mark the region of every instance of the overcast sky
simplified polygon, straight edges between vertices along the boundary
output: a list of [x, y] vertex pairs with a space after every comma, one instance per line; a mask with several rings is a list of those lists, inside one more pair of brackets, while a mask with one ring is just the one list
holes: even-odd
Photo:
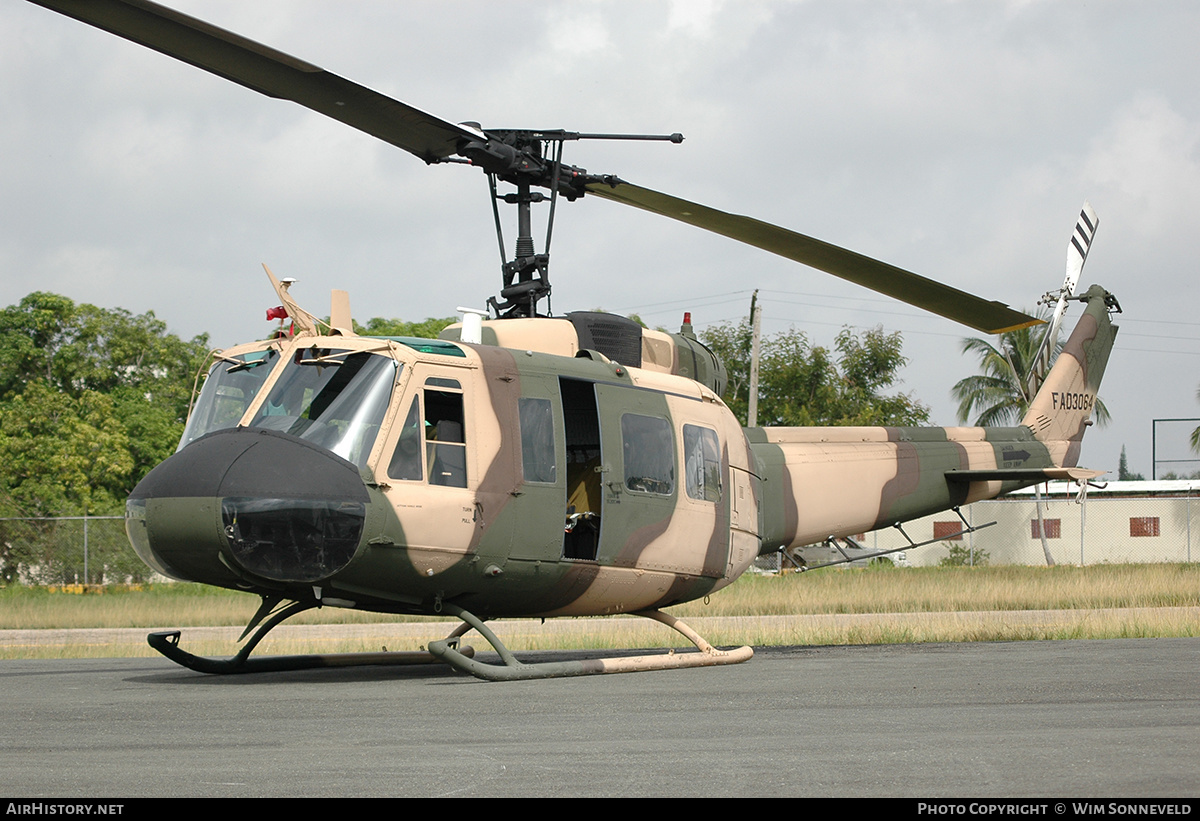
[[[588, 142], [568, 144], [565, 161], [712, 206], [774, 222], [1022, 309], [1062, 282], [1068, 239], [1085, 198], [1102, 221], [1080, 284], [1098, 282], [1116, 294], [1126, 313], [1102, 391], [1115, 423], [1085, 440], [1082, 463], [1115, 472], [1123, 443], [1133, 469], [1151, 475], [1151, 419], [1200, 416], [1200, 327], [1195, 227], [1200, 211], [1200, 4], [1193, 2], [594, 2], [214, 2], [175, 0], [171, 5], [456, 123], [600, 132], [685, 133], [684, 144]], [[481, 305], [499, 288], [499, 258], [483, 174], [462, 166], [428, 167], [410, 155], [291, 103], [276, 101], [29, 3], [0, 3], [0, 191], [0, 305], [38, 289], [136, 313], [152, 311], [184, 338], [205, 332], [221, 347], [266, 334], [265, 310], [275, 302], [259, 263], [300, 281], [291, 292], [314, 313], [327, 315], [329, 288], [347, 289], [356, 318], [448, 316], [459, 304]], [[972, 331], [761, 251], [613, 203], [590, 198], [562, 207], [555, 228], [551, 274], [556, 312], [602, 307], [674, 329], [687, 309], [698, 326], [740, 318], [759, 287], [768, 333], [795, 326], [823, 345], [846, 325], [902, 331], [909, 358], [902, 388], [932, 407], [936, 424], [956, 424], [950, 387], [977, 368], [957, 347]], [[1182, 458], [1191, 424], [1159, 427], [1159, 459]]]

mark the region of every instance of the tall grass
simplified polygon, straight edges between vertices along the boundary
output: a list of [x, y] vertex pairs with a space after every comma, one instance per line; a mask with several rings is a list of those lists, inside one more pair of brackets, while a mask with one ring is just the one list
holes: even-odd
[[[1200, 564], [1145, 564], [1042, 568], [1030, 567], [837, 569], [779, 576], [747, 575], [710, 598], [676, 606], [670, 611], [679, 617], [1044, 610], [1200, 606]], [[0, 588], [0, 629], [244, 626], [259, 604], [257, 596], [200, 585], [180, 584], [147, 585], [144, 590], [109, 589], [102, 594], [75, 595], [19, 586]], [[367, 623], [412, 621], [403, 617], [324, 607], [301, 614], [287, 623]]]
[[[747, 576], [709, 599], [671, 608], [715, 645], [809, 645], [1132, 637], [1200, 635], [1200, 565], [1158, 564], [1039, 568], [1028, 567], [844, 569], [783, 576]], [[259, 604], [256, 596], [197, 585], [169, 583], [131, 592], [113, 588], [101, 594], [74, 595], [20, 587], [0, 588], [0, 630], [37, 630], [39, 635], [0, 634], [0, 658], [151, 656], [143, 632], [154, 628], [243, 627]], [[287, 622], [265, 640], [259, 653], [320, 653], [416, 649], [450, 629], [428, 621], [332, 608], [309, 611]], [[513, 650], [685, 647], [689, 644], [672, 631], [644, 619], [505, 620], [493, 627]], [[232, 654], [239, 628], [217, 635], [195, 630], [184, 638], [188, 651], [211, 655]], [[138, 628], [120, 633], [51, 633], [63, 628]], [[303, 624], [365, 625], [361, 629], [305, 630]], [[420, 621], [415, 630], [397, 622]], [[478, 637], [473, 637], [477, 649], [488, 649]]]
[[1200, 564], [1146, 564], [1142, 565], [1059, 566], [1048, 568], [1013, 566], [969, 568], [965, 567], [877, 568], [821, 571], [780, 576], [747, 575], [713, 597], [707, 605], [700, 600], [672, 609], [678, 615], [768, 615], [834, 613], [896, 613], [1007, 610], [1042, 610], [1184, 606], [1200, 605]]
[[[195, 584], [179, 583], [147, 585], [139, 590], [129, 590], [119, 587], [106, 588], [102, 593], [73, 594], [52, 592], [45, 588], [11, 586], [0, 590], [0, 629], [57, 629], [149, 627], [245, 626], [261, 602], [256, 595]], [[332, 608], [304, 612], [287, 623], [366, 623], [403, 621], [405, 617]]]

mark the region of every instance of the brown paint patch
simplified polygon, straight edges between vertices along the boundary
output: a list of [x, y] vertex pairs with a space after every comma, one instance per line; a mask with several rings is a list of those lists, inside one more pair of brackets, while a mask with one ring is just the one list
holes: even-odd
[[[948, 483], [951, 505], [956, 506], [966, 503], [970, 488], [970, 483]], [[970, 469], [970, 459], [966, 447], [961, 443], [952, 440], [948, 440], [953, 445], [958, 457], [959, 469]]]
[[566, 571], [558, 581], [553, 584], [539, 600], [536, 609], [542, 612], [549, 612], [561, 609], [573, 603], [585, 595], [600, 572], [600, 566], [593, 562], [564, 563], [569, 564]]
[[714, 584], [711, 580], [692, 577], [676, 576], [668, 590], [653, 606], [656, 609], [695, 599], [708, 592]]
[[899, 430], [888, 428], [889, 441], [893, 441], [897, 447], [897, 471], [895, 476], [884, 484], [881, 493], [877, 523], [881, 524], [885, 523], [886, 515], [899, 500], [917, 491], [920, 480], [920, 461], [916, 445], [911, 442], [898, 440]]
[[522, 480], [519, 470], [519, 456], [516, 445], [520, 440], [518, 413], [518, 400], [521, 394], [519, 371], [512, 353], [504, 348], [471, 345], [482, 361], [482, 372], [489, 401], [500, 428], [500, 445], [495, 457], [485, 470], [476, 489], [477, 515], [481, 516], [482, 522], [473, 532], [468, 552], [477, 552], [479, 544], [488, 525], [496, 520], [507, 503], [513, 499], [512, 492], [517, 490]]
[[1078, 465], [1082, 447], [1083, 425], [1077, 437], [1073, 437], [1068, 443], [1066, 453], [1063, 459], [1063, 466], [1070, 467], [1074, 467]]
[[1088, 365], [1085, 349], [1097, 336], [1099, 325], [1095, 317], [1085, 313], [1081, 317], [1059, 356], [1066, 354], [1076, 360], [1082, 372], [1084, 386], [1094, 387], [1088, 377]]
[[[653, 542], [665, 534], [669, 527], [673, 517], [673, 513], [656, 522], [641, 527], [631, 533], [627, 538], [613, 561], [613, 567], [636, 567], [643, 551]], [[630, 503], [627, 498], [624, 503]]]
[[956, 441], [951, 441], [958, 456], [959, 469], [970, 469], [970, 462], [968, 452], [964, 445]]
[[[1099, 333], [1099, 324], [1093, 316], [1085, 313], [1080, 319], [1063, 352], [1069, 352], [1079, 365], [1083, 385], [1094, 394], [1098, 386], [1094, 385], [1089, 375], [1089, 364], [1085, 349], [1093, 343]], [[1081, 449], [1081, 441], [1088, 426], [1087, 422], [1093, 413], [1089, 412], [1080, 416], [1076, 428], [1066, 433], [1070, 443], [1068, 447], [1067, 464], [1072, 466], [1077, 464]]]
[[785, 462], [781, 467], [782, 490], [784, 513], [784, 544], [790, 544], [795, 538], [799, 530], [800, 512], [797, 498], [791, 474]]
[[713, 529], [709, 538], [704, 560], [702, 572], [704, 576], [720, 578], [724, 575], [730, 549], [730, 509], [734, 490], [731, 480], [728, 441], [722, 441], [721, 474], [722, 498], [716, 505], [716, 512]]

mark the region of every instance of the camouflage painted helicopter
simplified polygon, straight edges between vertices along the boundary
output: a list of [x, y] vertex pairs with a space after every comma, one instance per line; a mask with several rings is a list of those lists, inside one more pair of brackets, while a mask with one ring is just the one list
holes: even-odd
[[[294, 332], [217, 352], [175, 455], [150, 472], [128, 498], [128, 535], [139, 556], [164, 575], [258, 594], [263, 602], [242, 637], [258, 630], [232, 659], [200, 658], [179, 648], [179, 631], [151, 634], [150, 644], [181, 665], [211, 673], [441, 660], [485, 679], [515, 679], [736, 663], [752, 657], [750, 647], [719, 651], [662, 608], [709, 595], [733, 582], [759, 555], [894, 525], [1053, 478], [1085, 481], [1101, 474], [1077, 467], [1080, 445], [1115, 335], [1116, 299], [1098, 285], [1072, 297], [1097, 222], [1086, 205], [1068, 251], [1068, 274], [1055, 315], [1074, 297], [1087, 307], [1055, 364], [1030, 376], [1031, 406], [1021, 425], [1009, 428], [743, 428], [722, 401], [725, 368], [685, 325], [678, 334], [654, 331], [609, 314], [539, 315], [538, 304], [550, 294], [548, 254], [535, 252], [530, 205], [550, 199], [547, 246], [556, 202], [593, 196], [625, 203], [751, 244], [994, 334], [1041, 321], [817, 239], [562, 164], [563, 142], [608, 136], [559, 131], [492, 130], [446, 122], [277, 51], [145, 0], [33, 0], [270, 96], [290, 99], [404, 149], [429, 163], [464, 162], [485, 170], [493, 197], [518, 206], [516, 255], [503, 263], [503, 289], [489, 301], [493, 319], [469, 314], [437, 340], [356, 336], [347, 295], [335, 290], [328, 323], [300, 308], [284, 283], [267, 272]], [[495, 618], [605, 615], [640, 614], [672, 626], [696, 644], [697, 652], [536, 664], [519, 662], [485, 624]], [[424, 652], [249, 658], [262, 637], [289, 616], [320, 605], [459, 618], [463, 625]], [[474, 628], [500, 653], [502, 664], [481, 664], [461, 639]], [[497, 183], [512, 185], [516, 193], [497, 194]], [[682, 141], [678, 135], [631, 138]]]

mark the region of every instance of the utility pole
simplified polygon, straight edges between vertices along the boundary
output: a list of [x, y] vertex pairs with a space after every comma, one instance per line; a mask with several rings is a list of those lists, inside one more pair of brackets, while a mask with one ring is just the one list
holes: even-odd
[[751, 316], [752, 334], [749, 387], [747, 427], [757, 427], [757, 419], [760, 344], [761, 334], [761, 307], [757, 303], [757, 288], [753, 293], [751, 305]]

